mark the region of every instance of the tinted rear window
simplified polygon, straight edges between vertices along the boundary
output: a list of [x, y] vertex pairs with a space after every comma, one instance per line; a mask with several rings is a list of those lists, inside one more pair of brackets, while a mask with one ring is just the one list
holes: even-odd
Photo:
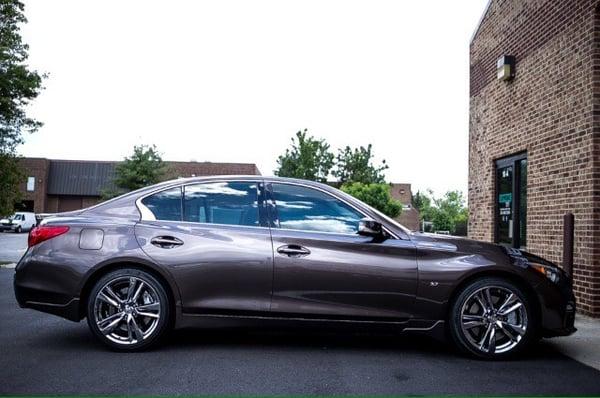
[[185, 186], [184, 205], [184, 220], [191, 222], [251, 226], [259, 226], [257, 182], [214, 182], [212, 183], [203, 183]]
[[178, 221], [182, 221], [182, 202], [181, 204], [182, 197], [181, 188], [177, 187], [169, 190], [163, 191], [147, 197], [142, 200], [142, 202], [153, 214], [157, 220]]

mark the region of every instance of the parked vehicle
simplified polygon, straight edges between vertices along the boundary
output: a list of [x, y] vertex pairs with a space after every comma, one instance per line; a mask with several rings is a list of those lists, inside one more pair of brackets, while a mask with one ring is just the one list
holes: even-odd
[[569, 276], [551, 262], [526, 252], [493, 244], [438, 235], [412, 233], [398, 223], [356, 199], [330, 186], [297, 179], [229, 176], [181, 179], [154, 185], [83, 210], [60, 214], [46, 219], [29, 234], [29, 248], [15, 269], [15, 294], [20, 305], [79, 321], [86, 316], [90, 329], [98, 339], [113, 349], [132, 351], [153, 346], [171, 328], [275, 322], [373, 327], [383, 325], [401, 332], [421, 332], [450, 338], [460, 349], [477, 357], [495, 359], [519, 352], [540, 337], [568, 335], [574, 332], [575, 301]]
[[31, 212], [17, 212], [9, 217], [0, 220], [0, 231], [13, 231], [19, 233], [29, 231], [37, 225], [35, 213]]

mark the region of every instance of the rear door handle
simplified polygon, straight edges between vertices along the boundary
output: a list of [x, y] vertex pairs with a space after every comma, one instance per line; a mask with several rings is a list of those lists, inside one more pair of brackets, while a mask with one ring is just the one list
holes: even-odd
[[183, 245], [183, 241], [175, 237], [169, 236], [159, 236], [151, 239], [150, 243], [158, 247], [168, 249]]
[[277, 252], [283, 255], [286, 255], [290, 257], [300, 257], [309, 255], [311, 253], [309, 249], [303, 247], [298, 245], [285, 245], [278, 248]]

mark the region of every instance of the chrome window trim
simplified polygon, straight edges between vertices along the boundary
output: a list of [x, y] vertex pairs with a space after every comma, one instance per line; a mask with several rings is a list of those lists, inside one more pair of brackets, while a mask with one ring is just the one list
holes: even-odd
[[[228, 224], [204, 223], [188, 221], [157, 220], [154, 215], [141, 201], [147, 197], [176, 187], [181, 187], [183, 196], [184, 186], [210, 183], [227, 182], [254, 182], [258, 184], [265, 184], [272, 183], [294, 185], [317, 190], [342, 202], [354, 209], [364, 217], [370, 217], [362, 210], [348, 201], [335, 195], [328, 191], [317, 186], [294, 181], [274, 180], [267, 178], [257, 178], [250, 177], [244, 178], [225, 179], [223, 178], [213, 179], [208, 179], [205, 181], [174, 182], [174, 184], [154, 190], [143, 195], [136, 199], [135, 203], [141, 215], [140, 221], [158, 221], [172, 223], [185, 223], [210, 226], [220, 226], [250, 228], [270, 229], [270, 227], [254, 226], [248, 226]], [[350, 236], [354, 237], [359, 236], [357, 233], [351, 234], [331, 232], [300, 230], [275, 228], [281, 230], [305, 233], [321, 233], [335, 235]], [[411, 240], [401, 238], [399, 235], [393, 232], [383, 223], [383, 230], [391, 237], [398, 240]], [[276, 205], [274, 202], [270, 205]]]
[[209, 228], [212, 226], [221, 227], [238, 228], [261, 229], [265, 230], [269, 230], [269, 227], [265, 227], [258, 225], [259, 226], [243, 225], [231, 224], [209, 223], [202, 222], [186, 221], [160, 220], [143, 220], [146, 221], [158, 221], [162, 223], [174, 223], [179, 225], [184, 224], [186, 226], [190, 224], [193, 226], [199, 226]]
[[[347, 205], [356, 211], [364, 217], [372, 218], [369, 215], [365, 214], [363, 210], [360, 209], [353, 204], [344, 199], [337, 196], [319, 187], [308, 184], [304, 184], [296, 182], [290, 181], [286, 181], [272, 180], [266, 179], [265, 182], [273, 184], [283, 184], [299, 186], [306, 188], [313, 189], [317, 190], [333, 198], [338, 200]], [[346, 233], [328, 232], [322, 231], [304, 230], [300, 230], [284, 228], [279, 227], [274, 229], [290, 231], [312, 233], [321, 233], [338, 235], [349, 236], [361, 236], [357, 233], [351, 234]], [[394, 233], [385, 225], [383, 225], [383, 228], [386, 233], [395, 239], [402, 239]], [[276, 207], [276, 203], [272, 197], [271, 204]]]

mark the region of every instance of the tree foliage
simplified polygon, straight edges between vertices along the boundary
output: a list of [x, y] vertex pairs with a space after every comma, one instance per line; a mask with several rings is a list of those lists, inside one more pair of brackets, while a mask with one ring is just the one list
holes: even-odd
[[42, 80], [45, 76], [29, 69], [26, 63], [28, 56], [28, 46], [22, 40], [19, 26], [27, 22], [23, 13], [24, 5], [18, 0], [0, 0], [0, 214], [8, 214], [12, 212], [16, 201], [20, 198], [18, 186], [23, 181], [23, 176], [18, 166], [18, 161], [15, 151], [17, 146], [23, 142], [23, 132], [33, 132], [41, 126], [40, 122], [27, 116], [26, 108], [30, 101], [36, 98], [42, 89]]
[[375, 183], [367, 184], [360, 182], [355, 182], [342, 185], [341, 190], [364, 202], [393, 218], [397, 217], [401, 214], [402, 208], [401, 202], [391, 197], [390, 190], [390, 185], [385, 183]]
[[123, 193], [131, 191], [151, 185], [161, 181], [164, 175], [166, 166], [155, 146], [139, 145], [141, 146], [134, 146], [134, 152], [130, 157], [126, 157], [123, 161], [116, 166], [114, 183], [118, 191], [107, 191], [103, 193], [103, 198], [108, 198], [116, 196]]
[[274, 174], [283, 177], [290, 177], [316, 181], [326, 182], [334, 161], [334, 155], [329, 150], [330, 146], [322, 139], [317, 139], [308, 135], [307, 129], [296, 132], [296, 139], [292, 138], [292, 143], [291, 148], [287, 149], [283, 155], [279, 156], [277, 161], [278, 167]]
[[417, 192], [413, 197], [413, 205], [419, 210], [420, 214], [421, 220], [429, 221], [433, 223], [433, 229], [436, 231], [448, 231], [452, 234], [456, 234], [465, 235], [468, 218], [468, 212], [462, 192], [458, 191], [449, 191], [439, 198], [435, 198], [432, 191], [429, 190], [425, 193]]
[[375, 166], [373, 162], [372, 146], [370, 143], [366, 148], [362, 146], [353, 149], [348, 146], [340, 150], [337, 156], [336, 167], [333, 174], [341, 184], [357, 182], [367, 184], [379, 184], [385, 182], [384, 171], [389, 168], [384, 159], [381, 165]]
[[20, 183], [22, 183], [24, 176], [18, 164], [18, 160], [13, 154], [8, 154], [0, 153], [0, 215], [7, 215], [13, 212], [15, 203], [19, 201], [21, 197], [18, 187]]

